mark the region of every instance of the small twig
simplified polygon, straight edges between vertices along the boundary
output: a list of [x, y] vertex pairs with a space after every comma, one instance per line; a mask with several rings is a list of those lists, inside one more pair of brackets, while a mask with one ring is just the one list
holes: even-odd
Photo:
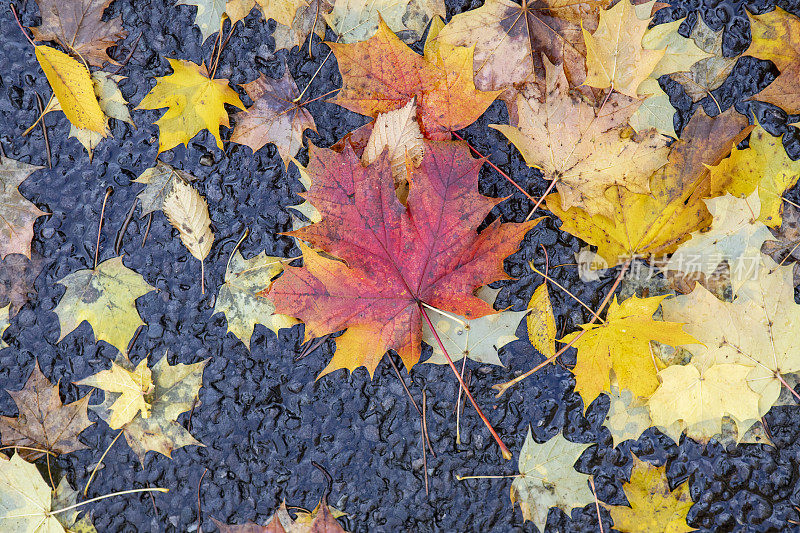
[[198, 519], [198, 529], [202, 531], [202, 519], [203, 511], [202, 513], [201, 492], [201, 485], [203, 480], [205, 476], [208, 471], [207, 467], [202, 474], [199, 480], [197, 488], [197, 497]]
[[34, 42], [28, 35], [20, 21], [18, 14], [15, 7], [13, 3], [10, 3], [9, 6], [20, 29], [25, 37], [32, 46], [36, 46]]
[[299, 361], [312, 353], [317, 349], [330, 338], [331, 334], [327, 334], [316, 339], [312, 342], [307, 344], [302, 353], [295, 358], [295, 361]]
[[512, 455], [483, 412], [480, 408], [462, 379], [452, 360], [444, 346], [429, 317], [424, 307], [420, 303], [418, 307], [425, 321], [436, 339], [439, 346], [446, 358], [451, 369], [460, 383], [459, 384], [466, 394], [473, 406], [500, 448], [503, 456], [506, 460], [511, 459]]
[[117, 233], [115, 240], [114, 249], [115, 255], [119, 255], [123, 240], [128, 226], [134, 214], [138, 201], [138, 197], [135, 197], [131, 207], [120, 229]]
[[429, 494], [429, 485], [427, 471], [427, 452], [425, 442], [426, 429], [425, 424], [425, 402], [426, 404], [425, 395], [425, 391], [423, 388], [423, 414], [422, 418], [420, 422], [421, 426], [421, 444], [423, 455], [423, 469], [425, 485], [426, 495], [427, 497]]
[[[573, 339], [552, 356], [527, 372], [507, 382], [494, 385], [491, 387], [499, 392], [496, 395], [497, 398], [501, 397], [508, 389], [554, 361], [577, 341], [580, 339], [587, 330], [583, 329]], [[601, 303], [598, 310], [590, 320], [589, 324], [593, 324], [608, 302], [614, 293], [631, 263], [630, 257], [624, 264], [614, 283], [605, 298]]]
[[514, 474], [510, 475], [483, 475], [465, 476], [457, 475], [456, 479], [460, 481], [464, 480], [473, 479], [500, 479], [515, 478], [522, 477], [522, 474]]
[[[459, 392], [457, 397], [456, 410], [456, 444], [459, 445], [461, 444], [460, 433], [460, 413], [461, 401], [463, 390], [459, 387]], [[465, 355], [462, 359], [461, 377], [463, 381], [466, 364], [467, 357]]]
[[[214, 61], [211, 73], [210, 78], [214, 78], [219, 62], [220, 56], [222, 51], [225, 47], [229, 41], [231, 37], [234, 30], [235, 25], [232, 24], [229, 32], [226, 38], [219, 47], [217, 51], [216, 57]], [[221, 25], [220, 34], [221, 37], [222, 26]]]
[[98, 461], [95, 465], [85, 486], [83, 492], [85, 497], [87, 495], [88, 489], [99, 467], [102, 463], [105, 457], [111, 448], [121, 435], [124, 431], [121, 429], [103, 453]]
[[0, 447], [0, 451], [11, 449], [17, 450], [18, 449], [34, 451], [54, 456], [59, 455], [54, 452], [47, 450], [39, 448], [23, 446], [19, 445], [9, 445], [7, 446]]
[[113, 187], [107, 187], [105, 196], [103, 202], [100, 217], [98, 228], [98, 232], [95, 252], [94, 259], [94, 265], [93, 270], [96, 270], [98, 263], [101, 232], [103, 224], [103, 219], [107, 201], [110, 196], [113, 192]]
[[551, 180], [548, 187], [536, 203], [529, 213], [525, 220], [529, 220], [533, 215], [534, 213], [540, 206], [558, 182], [560, 178], [558, 177]]
[[123, 61], [123, 62], [119, 64], [117, 68], [111, 74], [117, 74], [125, 67], [132, 57], [138, 45], [138, 43], [144, 33], [140, 32], [133, 44], [129, 53]]
[[48, 168], [52, 170], [52, 160], [51, 151], [48, 134], [45, 121], [44, 120], [44, 109], [42, 100], [38, 92], [35, 92], [37, 102], [37, 106], [40, 114], [41, 120], [41, 124], [46, 150], [48, 164]]
[[143, 238], [141, 247], [143, 248], [145, 245], [153, 219], [153, 214], [152, 211], [149, 215], [145, 233]]
[[423, 387], [423, 394], [422, 419], [424, 432], [423, 432], [428, 448], [435, 459], [436, 455], [434, 449], [433, 449], [429, 438], [429, 434], [427, 426], [426, 411], [426, 392]]
[[[324, 66], [332, 54], [332, 50], [329, 50], [328, 54], [321, 64], [312, 76], [308, 83], [301, 93], [300, 93], [298, 97], [293, 100], [296, 103], [300, 101], [304, 95], [311, 85], [311, 84]], [[288, 64], [287, 66], [284, 68], [288, 68]]]
[[486, 157], [484, 156], [466, 140], [455, 131], [451, 131], [452, 134], [459, 139], [467, 144], [470, 149], [477, 155], [488, 163], [495, 170], [528, 198], [533, 203], [538, 205], [535, 199], [529, 194], [507, 174], [498, 167]]
[[534, 273], [541, 275], [547, 281], [548, 281], [564, 292], [592, 314], [595, 320], [599, 320], [604, 323], [604, 321], [592, 308], [555, 280], [550, 277], [546, 274], [541, 272], [531, 263], [530, 265]]
[[322, 466], [318, 463], [312, 459], [311, 463], [314, 467], [320, 470], [326, 479], [327, 484], [324, 492], [322, 496], [321, 501], [327, 504], [327, 500], [330, 495], [332, 491], [333, 483], [333, 479], [329, 472]]
[[387, 358], [390, 362], [403, 387], [416, 411], [421, 415], [422, 417], [423, 413], [420, 409], [416, 403], [405, 382], [397, 366], [394, 362], [391, 356], [387, 354]]
[[235, 253], [249, 233], [249, 228], [246, 228], [242, 235], [236, 244], [230, 255], [226, 267], [226, 273], [230, 268], [230, 264]]
[[[50, 515], [58, 514], [101, 500], [116, 496], [135, 493], [148, 492], [160, 492], [165, 493], [170, 491], [166, 488], [146, 488], [144, 489], [134, 489], [116, 492], [108, 494], [88, 500], [60, 509], [48, 511]], [[22, 518], [40, 516], [40, 513], [31, 513], [33, 514], [15, 515], [15, 518]]]
[[594, 498], [598, 517], [598, 521], [600, 529], [600, 533], [605, 533], [604, 528], [600, 514], [600, 508], [599, 501], [597, 497], [595, 485], [593, 478], [593, 476], [590, 476], [589, 479]]

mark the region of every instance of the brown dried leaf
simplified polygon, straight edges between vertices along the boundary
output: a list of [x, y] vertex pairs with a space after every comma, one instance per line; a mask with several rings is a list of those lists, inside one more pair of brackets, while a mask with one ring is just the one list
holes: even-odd
[[[90, 394], [77, 401], [64, 405], [59, 397], [59, 384], [53, 385], [42, 373], [37, 362], [23, 389], [18, 391], [7, 391], [16, 404], [19, 412], [18, 418], [0, 416], [0, 432], [3, 444], [7, 446], [14, 445], [24, 446], [46, 450], [59, 454], [63, 454], [88, 448], [77, 439], [79, 434], [93, 423], [88, 418], [87, 410]], [[18, 453], [27, 460], [33, 460], [43, 454], [33, 450], [19, 449]]]
[[42, 18], [42, 22], [40, 26], [30, 28], [38, 41], [56, 41], [65, 48], [76, 52], [92, 65], [100, 66], [109, 61], [114, 62], [108, 55], [106, 49], [117, 44], [115, 42], [125, 37], [128, 33], [123, 29], [121, 16], [108, 21], [102, 21], [103, 13], [113, 0], [37, 0]]

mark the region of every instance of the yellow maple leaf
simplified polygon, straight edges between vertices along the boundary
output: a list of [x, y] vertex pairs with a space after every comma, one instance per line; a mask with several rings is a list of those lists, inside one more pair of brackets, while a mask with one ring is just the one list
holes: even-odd
[[637, 140], [626, 134], [625, 124], [639, 103], [620, 95], [612, 95], [600, 112], [576, 95], [571, 94], [563, 65], [553, 66], [545, 57], [546, 81], [546, 94], [544, 101], [519, 95], [512, 106], [512, 114], [517, 116], [517, 126], [503, 125], [490, 125], [506, 136], [518, 149], [529, 166], [541, 169], [547, 178], [556, 180], [563, 210], [579, 205], [590, 213], [612, 216], [614, 204], [602, 194], [613, 185], [619, 185], [631, 191], [645, 194], [649, 192], [648, 178], [658, 169], [666, 164], [669, 151], [666, 138], [653, 131], [646, 132]]
[[753, 130], [750, 138], [749, 147], [741, 150], [734, 148], [730, 157], [710, 169], [710, 176], [712, 193], [716, 195], [728, 192], [735, 196], [748, 196], [757, 189], [761, 202], [761, 213], [757, 219], [769, 227], [780, 227], [782, 220], [781, 213], [783, 209], [782, 195], [788, 189], [794, 186], [800, 177], [800, 161], [792, 161], [788, 156], [782, 144], [782, 137], [772, 137], [760, 125]]
[[665, 466], [657, 467], [639, 459], [634, 455], [634, 462], [629, 481], [622, 486], [630, 506], [616, 506], [606, 505], [614, 522], [614, 529], [624, 533], [686, 533], [697, 530], [687, 524], [687, 513], [694, 503], [691, 498], [688, 485], [685, 481], [673, 490], [670, 488]]
[[546, 206], [563, 221], [562, 229], [598, 247], [597, 251], [612, 267], [632, 257], [670, 253], [693, 232], [709, 227], [711, 217], [702, 199], [711, 197], [707, 165], [716, 164], [729, 154], [732, 147], [744, 138], [749, 131], [746, 118], [731, 109], [715, 117], [708, 117], [701, 109], [692, 118], [682, 132], [682, 138], [673, 145], [668, 164], [650, 178], [650, 194], [637, 194], [618, 186], [608, 188], [604, 194], [613, 207], [611, 216], [594, 215], [587, 210], [575, 207], [565, 210], [559, 193], [547, 196]]
[[770, 60], [782, 71], [800, 60], [800, 18], [791, 14], [778, 6], [774, 10], [760, 15], [749, 15], [752, 41], [750, 45], [743, 55], [750, 56], [765, 60]]
[[[585, 324], [581, 326], [585, 332], [573, 345], [578, 350], [577, 362], [572, 371], [576, 381], [575, 389], [584, 399], [584, 410], [604, 391], [611, 392], [611, 371], [615, 374], [620, 387], [629, 389], [637, 396], [650, 396], [659, 385], [657, 375], [660, 364], [651, 354], [650, 341], [656, 341], [675, 346], [697, 342], [694, 337], [683, 331], [682, 323], [653, 320], [652, 316], [667, 295], [641, 299], [634, 296], [618, 304], [615, 296], [609, 307], [604, 324]], [[560, 341], [568, 343], [578, 336], [580, 332], [574, 332]]]
[[636, 99], [638, 85], [649, 76], [665, 54], [665, 50], [649, 50], [644, 48], [642, 41], [651, 19], [647, 18], [643, 20], [637, 17], [636, 11], [630, 0], [622, 0], [611, 8], [601, 12], [597, 30], [593, 34], [583, 29], [583, 34], [587, 50], [587, 76], [585, 84], [589, 86], [602, 89], [610, 87], [614, 90]]
[[141, 101], [136, 109], [157, 109], [168, 107], [168, 111], [155, 123], [160, 128], [159, 153], [181, 144], [185, 145], [199, 132], [207, 128], [216, 139], [218, 148], [222, 149], [222, 142], [220, 136], [220, 126], [229, 126], [229, 119], [224, 104], [228, 104], [244, 109], [244, 105], [235, 91], [229, 87], [227, 79], [214, 79], [210, 78], [206, 67], [189, 61], [167, 58], [173, 70], [173, 74], [157, 78], [156, 86]]
[[98, 102], [89, 72], [84, 65], [63, 52], [47, 46], [40, 45], [35, 47], [35, 54], [44, 72], [63, 111], [71, 123], [76, 127], [96, 132], [104, 138], [106, 134], [106, 118]]
[[96, 374], [77, 382], [75, 384], [96, 387], [108, 392], [120, 394], [109, 407], [111, 414], [107, 421], [112, 430], [121, 428], [134, 419], [140, 411], [143, 418], [149, 418], [151, 410], [151, 406], [145, 397], [154, 389], [151, 370], [147, 365], [147, 358], [141, 360], [132, 372], [113, 362], [110, 370], [104, 370]]

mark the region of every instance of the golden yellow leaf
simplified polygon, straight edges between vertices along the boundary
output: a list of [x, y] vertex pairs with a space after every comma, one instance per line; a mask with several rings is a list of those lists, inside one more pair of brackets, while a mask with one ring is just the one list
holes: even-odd
[[103, 371], [77, 382], [75, 384], [96, 387], [112, 393], [120, 394], [109, 407], [111, 414], [106, 421], [112, 429], [120, 429], [134, 419], [141, 411], [141, 417], [146, 418], [150, 417], [151, 406], [145, 397], [153, 391], [152, 371], [147, 367], [147, 359], [145, 358], [131, 371], [113, 362], [111, 369]]
[[[576, 381], [575, 389], [584, 399], [584, 410], [603, 392], [611, 392], [611, 371], [615, 374], [620, 387], [629, 389], [637, 396], [650, 396], [659, 385], [657, 377], [660, 364], [651, 352], [650, 341], [656, 341], [673, 346], [698, 342], [692, 336], [684, 332], [682, 323], [653, 320], [652, 316], [667, 295], [641, 299], [634, 296], [618, 304], [615, 296], [609, 307], [605, 322], [601, 324], [585, 324], [580, 327], [586, 332], [572, 344], [578, 351], [577, 362], [572, 371]], [[575, 332], [560, 340], [566, 344], [578, 336], [580, 332]]]
[[606, 505], [614, 522], [614, 529], [624, 533], [686, 533], [697, 530], [687, 524], [687, 513], [694, 503], [691, 498], [688, 484], [686, 480], [672, 491], [667, 478], [665, 466], [656, 467], [633, 456], [633, 465], [630, 480], [622, 486], [630, 506], [616, 506]]
[[578, 205], [590, 213], [611, 216], [615, 205], [602, 194], [611, 186], [619, 185], [637, 193], [649, 193], [648, 181], [653, 172], [666, 164], [669, 151], [666, 138], [652, 130], [635, 140], [624, 125], [639, 103], [621, 95], [612, 95], [599, 112], [577, 95], [570, 92], [563, 65], [554, 66], [545, 59], [547, 93], [543, 102], [534, 97], [529, 98], [519, 95], [512, 107], [518, 126], [502, 125], [490, 125], [506, 136], [518, 149], [529, 166], [541, 169], [546, 178], [556, 180], [563, 210]]
[[172, 189], [164, 200], [162, 209], [173, 227], [178, 230], [182, 242], [195, 258], [202, 262], [207, 256], [215, 239], [210, 227], [211, 222], [206, 201], [192, 186], [181, 180], [174, 180]]
[[633, 98], [637, 98], [637, 89], [640, 83], [646, 79], [665, 55], [665, 50], [648, 50], [643, 47], [642, 41], [651, 19], [642, 20], [637, 17], [635, 9], [630, 0], [621, 0], [608, 10], [601, 11], [597, 30], [592, 34], [583, 28], [583, 34], [587, 50], [586, 62], [588, 70], [585, 85], [601, 89], [610, 88]]
[[547, 358], [555, 356], [556, 325], [546, 281], [535, 290], [529, 303], [528, 308], [530, 312], [527, 317], [527, 325], [529, 338], [534, 348]]
[[621, 187], [612, 187], [606, 190], [606, 198], [614, 207], [612, 216], [595, 215], [576, 207], [564, 211], [559, 194], [547, 196], [546, 206], [563, 221], [562, 229], [596, 246], [598, 252], [612, 267], [632, 257], [670, 253], [693, 232], [708, 227], [711, 218], [702, 199], [711, 196], [707, 166], [716, 164], [730, 153], [731, 148], [749, 133], [746, 118], [731, 109], [711, 119], [701, 110], [696, 113], [682, 132], [682, 138], [673, 145], [667, 165], [655, 173], [650, 180], [650, 195], [633, 193]]
[[795, 185], [800, 177], [800, 161], [794, 161], [789, 158], [782, 144], [782, 137], [773, 137], [760, 126], [756, 126], [750, 137], [749, 147], [741, 150], [734, 148], [729, 158], [725, 159], [710, 170], [710, 175], [712, 194], [719, 195], [727, 192], [737, 196], [747, 196], [757, 189], [761, 204], [761, 210], [758, 220], [770, 227], [779, 227], [782, 221], [781, 214], [783, 207], [782, 194]]
[[106, 129], [106, 119], [96, 97], [93, 83], [88, 70], [84, 65], [63, 52], [47, 46], [40, 45], [35, 47], [35, 53], [40, 65], [46, 76], [61, 107], [68, 119], [75, 127], [89, 130], [97, 133], [104, 137]]
[[160, 128], [159, 153], [181, 144], [186, 145], [197, 133], [207, 128], [217, 141], [217, 145], [221, 150], [220, 126], [229, 126], [229, 118], [224, 103], [244, 109], [244, 105], [235, 91], [229, 87], [227, 79], [211, 79], [205, 66], [188, 61], [167, 58], [173, 70], [173, 74], [158, 78], [155, 86], [138, 105], [137, 109], [156, 109], [168, 107], [168, 111], [155, 123]]

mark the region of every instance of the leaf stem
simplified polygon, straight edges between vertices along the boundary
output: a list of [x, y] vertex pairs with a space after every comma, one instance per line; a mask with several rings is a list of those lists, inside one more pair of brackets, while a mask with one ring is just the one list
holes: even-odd
[[98, 265], [99, 251], [101, 233], [106, 205], [108, 199], [113, 192], [113, 188], [109, 186], [106, 191], [101, 210], [100, 218], [98, 228], [98, 232], [95, 251], [94, 258], [94, 263], [93, 270], [96, 270]]
[[94, 467], [86, 484], [83, 492], [85, 497], [89, 487], [99, 467], [103, 460], [114, 444], [121, 435], [124, 430], [121, 429], [103, 453], [98, 461]]
[[[552, 356], [527, 372], [507, 382], [494, 385], [492, 388], [498, 391], [496, 397], [499, 398], [511, 387], [533, 374], [542, 368], [553, 362], [579, 339], [580, 339], [587, 330], [582, 330], [568, 343]], [[624, 264], [614, 283], [605, 298], [600, 305], [597, 312], [593, 316], [588, 324], [593, 324], [597, 319], [616, 290], [620, 283], [632, 260], [630, 257]]]
[[134, 493], [151, 492], [160, 492], [165, 493], [170, 491], [166, 488], [147, 488], [145, 489], [132, 489], [108, 494], [88, 500], [60, 509], [51, 511], [48, 513], [51, 515], [60, 513], [80, 507], [90, 503], [116, 496]]
[[539, 205], [533, 197], [529, 194], [507, 174], [498, 167], [490, 160], [484, 156], [458, 133], [454, 131], [450, 131], [454, 136], [467, 144], [470, 149], [481, 158], [485, 160], [489, 165], [499, 173], [533, 203]]
[[36, 46], [34, 42], [28, 35], [21, 23], [19, 18], [15, 7], [13, 3], [9, 3], [10, 10], [11, 10], [18, 25], [23, 34], [30, 44], [35, 47]]
[[506, 460], [510, 460], [512, 455], [475, 401], [471, 393], [465, 384], [447, 351], [446, 350], [427, 313], [421, 301], [418, 306], [422, 315], [437, 341], [438, 344], [445, 356], [451, 369], [455, 375], [460, 385], [476, 410], [478, 414], [490, 432], [500, 448], [503, 456]]

